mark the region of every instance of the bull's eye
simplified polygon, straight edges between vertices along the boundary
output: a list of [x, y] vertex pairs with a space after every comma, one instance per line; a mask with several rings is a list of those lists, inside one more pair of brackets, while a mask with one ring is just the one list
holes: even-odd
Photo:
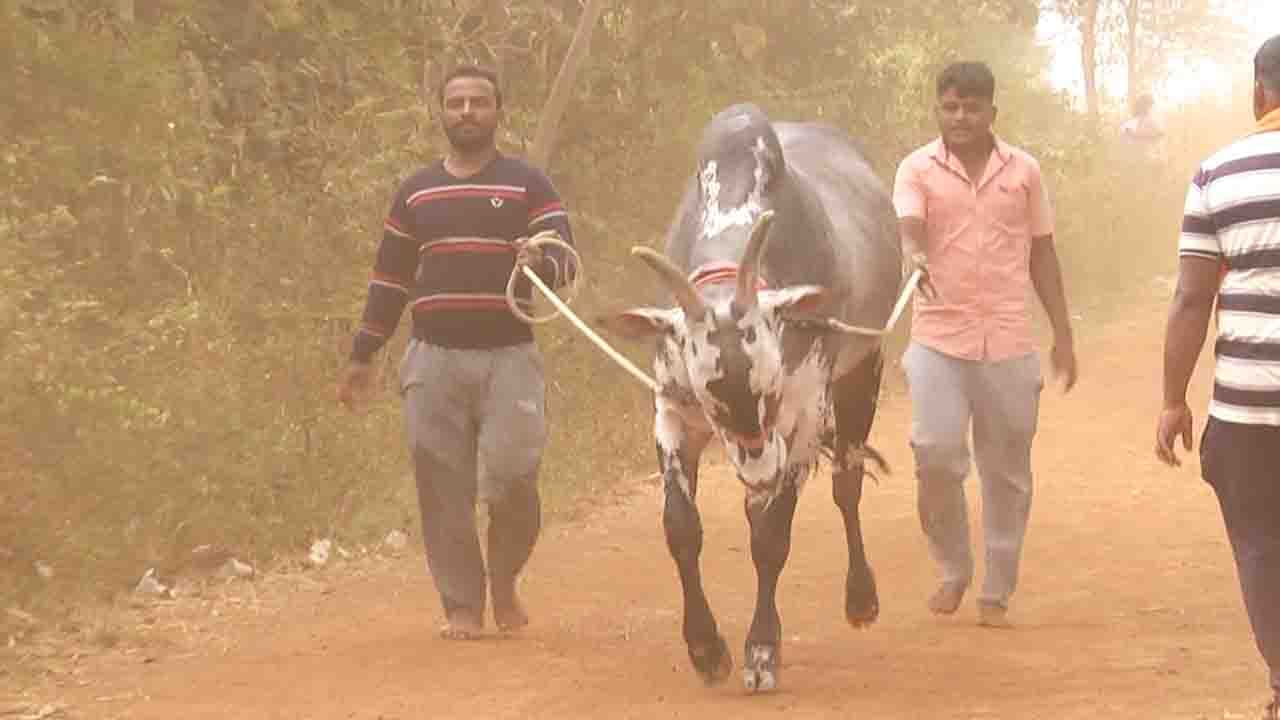
[[744, 342], [747, 344], [753, 344], [756, 340], [756, 329], [752, 326], [748, 326], [744, 332]]

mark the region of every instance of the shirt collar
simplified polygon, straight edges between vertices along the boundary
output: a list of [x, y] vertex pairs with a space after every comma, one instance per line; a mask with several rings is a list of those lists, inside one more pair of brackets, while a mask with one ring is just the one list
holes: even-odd
[[[928, 148], [930, 156], [942, 163], [946, 165], [951, 156], [950, 153], [941, 136], [940, 136], [929, 144]], [[997, 135], [993, 135], [994, 139], [994, 153], [1001, 162], [1001, 164], [1007, 163], [1012, 157], [1012, 151], [1010, 146], [1006, 143]]]
[[980, 189], [986, 185], [989, 181], [1008, 167], [1014, 156], [1011, 147], [997, 136], [993, 136], [994, 140], [993, 153], [994, 159], [988, 162], [982, 178], [969, 178], [966, 170], [961, 162], [949, 152], [941, 136], [930, 144], [930, 154], [937, 163], [959, 177], [969, 182], [975, 187]]

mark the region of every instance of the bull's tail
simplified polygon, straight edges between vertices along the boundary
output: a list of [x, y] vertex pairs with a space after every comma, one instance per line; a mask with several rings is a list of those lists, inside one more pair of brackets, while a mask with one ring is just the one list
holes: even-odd
[[[869, 476], [878, 486], [881, 476], [891, 475], [892, 471], [888, 463], [880, 452], [868, 444], [849, 449], [847, 461], [849, 465], [860, 463], [864, 468], [864, 474]], [[868, 468], [868, 462], [872, 467]]]
[[[864, 474], [868, 475], [878, 484], [882, 475], [887, 476], [892, 474], [892, 470], [882, 454], [873, 447], [867, 444], [856, 447], [851, 447], [847, 452], [843, 463], [837, 461], [833, 450], [826, 446], [822, 446], [822, 454], [831, 462], [834, 467], [850, 467], [861, 464], [864, 469]], [[868, 468], [868, 462], [872, 467]]]

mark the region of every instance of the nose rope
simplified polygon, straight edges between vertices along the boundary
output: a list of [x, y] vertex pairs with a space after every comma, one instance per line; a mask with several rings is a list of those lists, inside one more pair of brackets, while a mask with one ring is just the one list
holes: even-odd
[[[524, 321], [533, 324], [545, 323], [561, 314], [613, 361], [656, 394], [661, 391], [659, 385], [594, 331], [571, 310], [566, 302], [557, 296], [525, 262], [517, 262], [507, 283], [506, 296], [508, 305], [514, 315]], [[884, 328], [878, 329], [849, 325], [833, 318], [804, 319], [799, 322], [825, 327], [845, 333], [876, 337], [884, 337], [892, 331], [922, 278], [922, 271], [917, 268], [908, 279]], [[518, 274], [523, 274], [553, 306], [558, 313], [540, 317], [530, 316], [519, 308], [514, 293], [515, 282]], [[570, 285], [570, 301], [576, 298], [583, 274], [578, 254], [572, 246], [560, 239], [554, 231], [545, 231], [536, 234], [527, 241], [532, 248], [547, 244], [562, 247], [574, 257], [575, 273]], [[729, 279], [724, 273], [716, 272], [702, 282], [720, 281]], [[730, 269], [735, 277], [737, 272], [735, 267]]]
[[918, 286], [923, 276], [923, 271], [917, 267], [912, 273], [903, 287], [890, 316], [884, 327], [880, 329], [851, 325], [834, 318], [801, 317], [792, 319], [799, 324], [816, 327], [822, 327], [848, 334], [872, 337], [884, 337], [892, 332], [905, 308], [908, 301]]

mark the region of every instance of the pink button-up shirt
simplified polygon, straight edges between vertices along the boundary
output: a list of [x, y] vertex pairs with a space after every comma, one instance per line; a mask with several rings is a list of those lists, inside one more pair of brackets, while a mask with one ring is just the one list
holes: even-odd
[[1028, 306], [1031, 294], [1030, 255], [1032, 239], [1053, 234], [1053, 215], [1037, 161], [1025, 152], [998, 140], [981, 181], [972, 183], [962, 163], [948, 152], [941, 138], [911, 153], [898, 167], [894, 188], [894, 204], [899, 217], [920, 219], [927, 223], [925, 253], [938, 298], [929, 301], [917, 292], [914, 305], [912, 339], [947, 355], [963, 359], [997, 361], [1025, 355], [1034, 350], [1034, 337]]

